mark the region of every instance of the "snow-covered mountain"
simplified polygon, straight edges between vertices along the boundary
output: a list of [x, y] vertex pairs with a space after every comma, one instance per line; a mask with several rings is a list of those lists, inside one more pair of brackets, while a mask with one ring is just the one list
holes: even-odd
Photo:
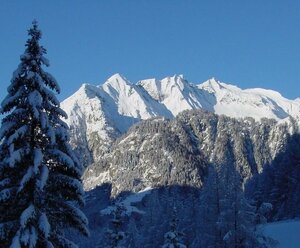
[[[95, 121], [103, 121], [103, 117], [120, 132], [127, 131], [134, 121], [148, 119], [155, 116], [163, 116], [169, 118], [174, 117], [184, 110], [201, 108], [217, 114], [223, 114], [232, 117], [252, 117], [257, 120], [264, 118], [273, 118], [277, 120], [283, 119], [291, 116], [297, 119], [300, 117], [300, 101], [286, 99], [279, 93], [275, 91], [257, 88], [243, 90], [235, 86], [223, 83], [213, 78], [201, 84], [192, 84], [186, 81], [182, 75], [168, 77], [161, 80], [153, 79], [142, 80], [135, 84], [130, 83], [126, 78], [119, 74], [116, 74], [111, 77], [103, 84], [96, 86], [88, 84], [83, 84], [80, 89], [71, 96], [62, 102], [62, 106], [69, 115], [69, 124], [73, 126], [76, 122], [76, 114], [86, 114], [95, 116]], [[103, 131], [104, 124], [89, 128], [95, 128], [95, 131]]]
[[[133, 84], [118, 73], [99, 86], [84, 84], [77, 92], [62, 103], [63, 108], [69, 116], [68, 123], [71, 129], [71, 141], [81, 160], [87, 167], [82, 178], [87, 195], [85, 211], [90, 221], [91, 235], [90, 239], [81, 239], [77, 242], [83, 247], [94, 247], [100, 243], [108, 242], [106, 228], [110, 226], [111, 212], [116, 203], [123, 204], [127, 210], [124, 216], [124, 227], [130, 235], [124, 240], [126, 247], [160, 247], [164, 240], [163, 234], [169, 230], [169, 224], [173, 218], [170, 209], [175, 207], [179, 221], [179, 229], [185, 233], [184, 242], [190, 247], [209, 247], [202, 244], [207, 231], [214, 230], [211, 216], [222, 216], [221, 212], [207, 211], [220, 203], [223, 210], [227, 210], [224, 200], [228, 193], [228, 178], [235, 179], [242, 183], [246, 193], [258, 206], [265, 201], [273, 206], [267, 217], [270, 222], [300, 216], [299, 206], [300, 172], [298, 165], [299, 161], [300, 137], [299, 133], [300, 101], [286, 99], [276, 92], [262, 89], [243, 89], [211, 79], [201, 84], [190, 84], [181, 76], [168, 77], [162, 80], [150, 79]], [[217, 195], [217, 198], [205, 198], [205, 191], [209, 197]], [[214, 175], [215, 179], [210, 182], [209, 175]], [[204, 206], [209, 199], [213, 204]]]
[[247, 117], [252, 117], [257, 120], [265, 117], [277, 120], [287, 120], [289, 116], [300, 119], [300, 101], [286, 99], [277, 92], [271, 90], [259, 89], [249, 89], [243, 90], [235, 86], [223, 83], [213, 78], [201, 84], [192, 84], [186, 81], [182, 75], [168, 77], [161, 80], [153, 79], [142, 80], [135, 84], [130, 83], [127, 79], [119, 74], [115, 74], [104, 83], [97, 86], [89, 84], [83, 84], [78, 91], [62, 102], [62, 107], [67, 113], [69, 117], [67, 121], [71, 129], [71, 140], [73, 144], [81, 154], [82, 161], [87, 165], [91, 163], [107, 151], [114, 140], [129, 129], [129, 127], [141, 120], [145, 120], [153, 117], [160, 116], [170, 119], [176, 116], [181, 112], [185, 110], [198, 109], [203, 109], [218, 114], [223, 114], [232, 117], [240, 118]]
[[211, 93], [215, 97], [215, 102], [212, 103], [215, 114], [223, 114], [228, 116], [237, 118], [252, 117], [257, 120], [264, 118], [272, 118], [278, 120], [284, 119], [290, 116], [294, 117], [295, 119], [299, 119], [300, 115], [300, 104], [299, 100], [290, 100], [285, 98], [279, 93], [275, 91], [258, 88], [248, 89], [243, 90], [235, 86], [218, 81], [213, 78], [197, 86], [198, 88]]

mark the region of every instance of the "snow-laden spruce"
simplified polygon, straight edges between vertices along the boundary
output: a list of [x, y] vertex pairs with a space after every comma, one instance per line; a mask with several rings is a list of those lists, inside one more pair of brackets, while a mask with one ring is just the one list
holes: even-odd
[[[108, 229], [107, 234], [108, 232], [110, 244], [109, 245], [110, 248], [123, 248], [125, 247], [123, 243], [124, 243], [124, 239], [126, 238], [126, 233], [122, 230], [124, 223], [124, 218], [126, 209], [123, 205], [119, 204], [117, 204], [116, 203], [115, 208], [113, 211], [113, 218], [111, 221], [111, 229]], [[103, 247], [103, 244], [100, 244], [99, 248]]]
[[170, 224], [170, 230], [164, 234], [164, 243], [162, 246], [162, 248], [186, 248], [188, 247], [184, 244], [183, 243], [182, 239], [184, 235], [184, 233], [178, 231], [178, 225], [177, 212], [176, 207], [173, 207], [173, 211], [172, 216], [173, 214], [172, 220]]
[[271, 247], [271, 241], [268, 237], [264, 237], [260, 232], [256, 230], [256, 221], [259, 216], [255, 208], [246, 197], [243, 190], [243, 180], [238, 168], [236, 167], [238, 162], [235, 159], [236, 148], [227, 133], [223, 131], [218, 138], [218, 142], [216, 142], [215, 165], [209, 168], [208, 176], [202, 190], [200, 206], [201, 220], [200, 228], [201, 232], [200, 242], [202, 247], [230, 247], [234, 248]]
[[17, 70], [13, 74], [11, 84], [8, 88], [8, 95], [1, 103], [1, 114], [6, 114], [2, 121], [0, 132], [0, 246], [13, 248], [24, 247], [76, 247], [76, 245], [64, 236], [64, 229], [73, 228], [88, 236], [87, 219], [78, 207], [83, 204], [83, 191], [80, 178], [82, 173], [82, 167], [75, 157], [69, 144], [68, 126], [60, 119], [68, 117], [61, 108], [55, 94], [60, 92], [60, 88], [53, 76], [43, 70], [43, 66], [49, 66], [49, 62], [44, 56], [47, 50], [38, 44], [42, 34], [36, 22], [33, 22], [33, 26], [28, 30], [29, 38], [26, 43], [26, 49]]

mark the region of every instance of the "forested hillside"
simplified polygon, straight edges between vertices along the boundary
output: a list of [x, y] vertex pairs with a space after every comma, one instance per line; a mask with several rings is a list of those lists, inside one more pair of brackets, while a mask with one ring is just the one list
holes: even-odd
[[[126, 208], [129, 213], [124, 215], [124, 231], [129, 229], [130, 236], [123, 240], [125, 245], [134, 242], [137, 246], [156, 247], [164, 241], [162, 233], [167, 232], [173, 217], [172, 213], [175, 208], [179, 230], [184, 233], [185, 244], [194, 247], [217, 244], [221, 247], [227, 242], [239, 242], [245, 240], [256, 247], [257, 237], [254, 229], [256, 224], [277, 219], [299, 216], [297, 198], [292, 202], [288, 196], [283, 200], [275, 201], [278, 197], [268, 197], [271, 184], [279, 190], [287, 191], [296, 198], [299, 185], [292, 177], [280, 176], [295, 171], [294, 161], [290, 162], [290, 167], [285, 167], [288, 158], [292, 154], [296, 156], [299, 144], [297, 122], [292, 119], [280, 124], [273, 120], [263, 119], [260, 123], [251, 118], [237, 119], [217, 115], [201, 110], [183, 111], [173, 120], [156, 118], [144, 121], [130, 128], [128, 132], [115, 141], [108, 152], [85, 171], [84, 184], [89, 196], [89, 201], [86, 212], [90, 219], [96, 219], [92, 223], [92, 238], [88, 242], [92, 248], [93, 239], [106, 238], [103, 228], [109, 226], [111, 215], [105, 214], [98, 216], [98, 212], [117, 203], [121, 205], [132, 194], [140, 195], [147, 188], [149, 192], [132, 205], [137, 207], [133, 212], [128, 204]], [[268, 172], [269, 168], [279, 168], [274, 178]], [[106, 192], [106, 200], [100, 200], [102, 192]], [[103, 183], [108, 183], [108, 187], [98, 186]], [[267, 182], [266, 176], [273, 179]], [[99, 206], [98, 201], [103, 202]]]

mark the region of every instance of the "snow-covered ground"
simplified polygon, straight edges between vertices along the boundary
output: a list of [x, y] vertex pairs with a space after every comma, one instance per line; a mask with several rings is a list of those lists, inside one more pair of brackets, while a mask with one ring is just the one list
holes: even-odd
[[[144, 212], [140, 210], [136, 207], [131, 204], [137, 203], [142, 201], [145, 196], [151, 193], [152, 188], [150, 187], [146, 187], [146, 188], [136, 193], [134, 193], [126, 197], [126, 198], [119, 202], [117, 204], [125, 208], [125, 214], [129, 216], [134, 212], [138, 213], [143, 214]], [[110, 214], [115, 210], [116, 210], [116, 206], [110, 206], [106, 208], [102, 210], [101, 209], [101, 214], [105, 215]]]
[[300, 246], [300, 220], [289, 220], [291, 221], [286, 221], [280, 222], [270, 223], [263, 226], [264, 234], [279, 242], [278, 246], [275, 247], [286, 248], [299, 248]]

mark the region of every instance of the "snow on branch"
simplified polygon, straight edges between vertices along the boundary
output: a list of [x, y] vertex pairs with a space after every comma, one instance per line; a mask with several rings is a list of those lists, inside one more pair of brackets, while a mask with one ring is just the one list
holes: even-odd
[[38, 239], [37, 232], [35, 228], [36, 227], [31, 226], [27, 228], [26, 229], [21, 231], [20, 240], [21, 244], [24, 245], [24, 244], [29, 247], [32, 248], [36, 247], [36, 244]]
[[44, 80], [45, 80], [45, 84], [49, 86], [50, 88], [55, 90], [58, 93], [60, 93], [60, 88], [56, 80], [50, 73], [44, 71], [40, 71], [43, 73], [41, 73]]
[[20, 224], [22, 228], [25, 228], [26, 225], [31, 218], [33, 218], [33, 217], [35, 213], [35, 207], [31, 204], [30, 203], [29, 207], [26, 208], [22, 213], [20, 219]]
[[49, 152], [52, 156], [56, 158], [58, 162], [63, 164], [64, 165], [68, 168], [74, 170], [75, 170], [78, 175], [82, 175], [76, 166], [74, 166], [74, 162], [71, 158], [70, 156], [69, 156], [65, 153], [57, 149], [50, 149]]
[[18, 192], [21, 192], [24, 188], [25, 186], [28, 182], [33, 176], [33, 170], [34, 172], [33, 166], [30, 166], [27, 170], [27, 171], [23, 177], [20, 183], [20, 185], [18, 189]]
[[59, 106], [60, 104], [60, 103], [53, 92], [47, 88], [45, 87], [43, 87], [42, 91], [45, 95], [55, 106]]
[[30, 93], [29, 92], [28, 99], [29, 104], [36, 108], [37, 108], [41, 107], [42, 101], [42, 97], [40, 93], [36, 90], [35, 90]]
[[6, 178], [0, 181], [0, 187], [3, 187], [7, 185], [11, 182], [11, 179], [10, 178]]
[[55, 131], [57, 136], [61, 139], [60, 140], [64, 141], [68, 141], [69, 139], [69, 135], [65, 128], [63, 127], [57, 127]]
[[0, 140], [4, 138], [16, 125], [16, 122], [3, 120], [2, 123], [2, 125], [0, 129]]
[[23, 138], [27, 131], [28, 131], [28, 126], [26, 125], [24, 125], [22, 126], [15, 131], [14, 134], [13, 134], [9, 137], [7, 142], [8, 144], [9, 145], [16, 141], [18, 139]]
[[20, 162], [22, 158], [23, 157], [29, 153], [29, 149], [26, 147], [21, 148], [17, 150], [14, 150], [14, 144], [11, 144], [10, 147], [10, 155], [5, 160], [6, 164], [7, 162], [11, 168], [15, 167], [16, 162]]
[[71, 214], [74, 222], [78, 224], [74, 226], [74, 227], [81, 231], [84, 235], [89, 236], [89, 230], [87, 229], [88, 221], [88, 220], [83, 212], [78, 208], [74, 206], [72, 202], [67, 202], [67, 203], [65, 206], [67, 207], [67, 211]]
[[39, 166], [42, 164], [43, 158], [43, 154], [41, 150], [42, 149], [36, 148], [34, 150], [34, 173], [37, 174], [39, 170]]
[[49, 61], [46, 57], [42, 56], [41, 55], [40, 59], [43, 64], [48, 67], [50, 66], [50, 62]]
[[13, 95], [7, 95], [6, 99], [5, 97], [1, 104], [1, 113], [4, 113], [10, 111], [16, 101], [21, 98], [22, 94], [23, 94], [23, 90], [19, 90]]
[[58, 236], [57, 239], [57, 240], [61, 246], [60, 247], [76, 248], [78, 248], [78, 246], [74, 243], [71, 241], [67, 239], [62, 236]]
[[[12, 77], [11, 82], [13, 82], [23, 74], [24, 74], [25, 68], [23, 63], [20, 63], [18, 66], [18, 67], [13, 73]], [[8, 92], [11, 93], [12, 89], [14, 85], [15, 84], [11, 84], [8, 89]]]
[[37, 187], [41, 190], [43, 190], [45, 186], [48, 179], [49, 174], [49, 170], [47, 166], [45, 165], [43, 165], [41, 171], [40, 177], [38, 181], [37, 182]]
[[72, 178], [66, 175], [63, 175], [61, 174], [56, 176], [56, 180], [62, 182], [69, 187], [71, 187], [77, 195], [84, 195], [84, 193], [81, 182], [77, 179]]
[[49, 125], [48, 114], [47, 116], [46, 112], [41, 112], [40, 115], [40, 119], [41, 127], [42, 129], [46, 129]]
[[42, 232], [46, 238], [48, 238], [50, 234], [50, 225], [48, 221], [48, 219], [45, 213], [42, 213], [39, 219], [39, 228]]
[[11, 248], [22, 248], [20, 242], [20, 231], [18, 231], [13, 239], [12, 243], [10, 247]]
[[10, 199], [12, 195], [11, 193], [13, 190], [13, 188], [5, 188], [7, 189], [2, 189], [4, 190], [0, 191], [0, 202], [5, 202]]

